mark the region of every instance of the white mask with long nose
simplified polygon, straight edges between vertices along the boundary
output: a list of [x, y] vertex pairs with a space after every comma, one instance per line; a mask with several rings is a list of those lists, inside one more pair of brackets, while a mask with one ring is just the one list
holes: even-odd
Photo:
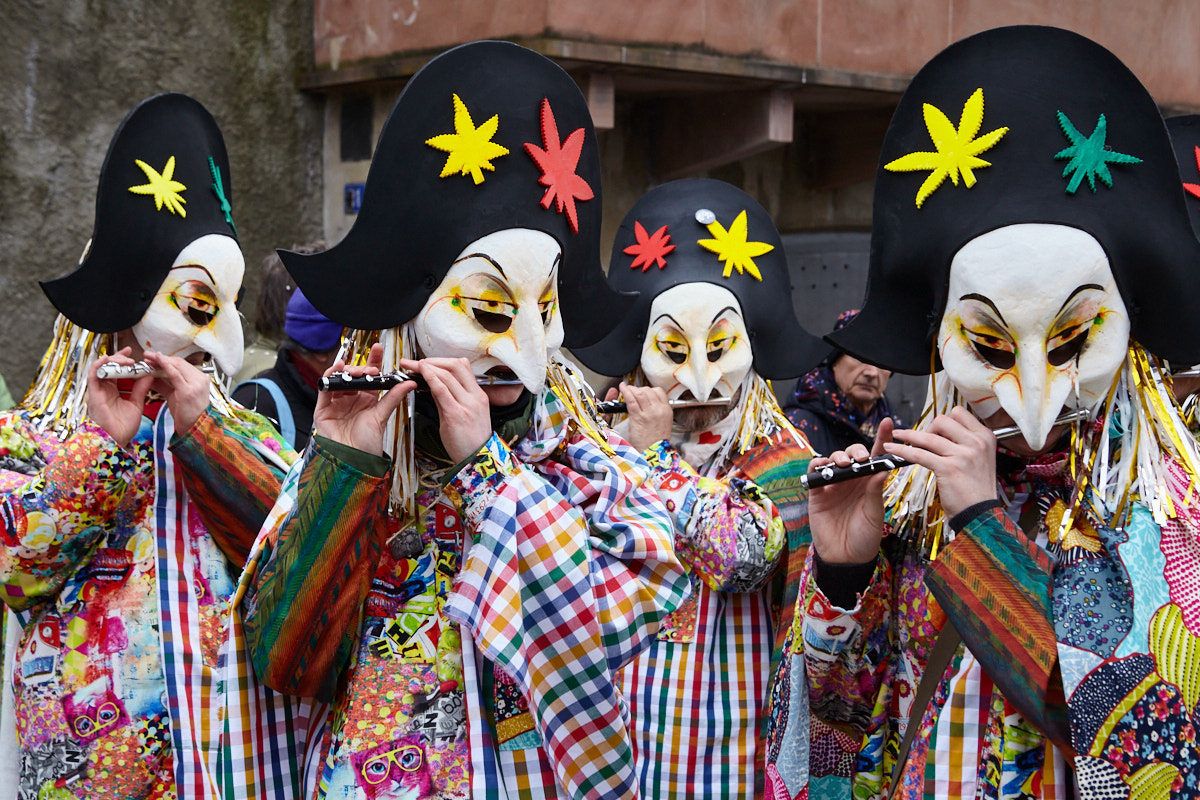
[[240, 369], [243, 356], [243, 336], [235, 302], [244, 276], [244, 259], [236, 241], [227, 235], [208, 234], [190, 243], [179, 253], [169, 273], [140, 321], [131, 330], [142, 348], [184, 358], [196, 352], [207, 352], [226, 375], [233, 375]]
[[733, 398], [753, 364], [753, 355], [739, 300], [727, 289], [707, 282], [695, 282], [675, 286], [660, 293], [651, 304], [647, 334], [644, 342], [640, 365], [650, 385], [663, 389], [671, 400], [693, 400], [702, 402], [720, 398]]
[[1033, 223], [1006, 226], [974, 238], [960, 249], [952, 261], [947, 304], [938, 335], [938, 350], [947, 376], [981, 418], [986, 419], [1002, 409], [1010, 415], [1033, 450], [1042, 449], [1055, 420], [1065, 408], [1091, 408], [1104, 398], [1125, 358], [1129, 342], [1130, 320], [1103, 248], [1092, 235], [1069, 226]]
[[462, 357], [469, 360], [475, 375], [511, 372], [530, 392], [539, 393], [544, 386], [548, 359], [560, 349], [564, 334], [557, 298], [557, 273], [561, 258], [561, 247], [551, 235], [530, 229], [507, 229], [479, 238], [464, 248], [414, 320], [416, 342], [423, 357]]

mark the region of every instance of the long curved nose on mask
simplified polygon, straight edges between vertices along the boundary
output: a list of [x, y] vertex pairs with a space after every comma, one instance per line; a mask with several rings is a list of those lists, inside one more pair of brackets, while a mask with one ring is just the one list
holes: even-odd
[[236, 313], [227, 313], [223, 308], [214, 321], [212, 326], [201, 331], [194, 339], [194, 344], [203, 351], [209, 353], [224, 374], [231, 376], [237, 373], [241, 368], [244, 352], [242, 329]]
[[535, 314], [518, 314], [515, 319], [512, 334], [490, 349], [489, 354], [514, 372], [527, 390], [534, 394], [540, 394], [545, 384], [548, 358], [546, 332], [539, 315]]
[[1056, 369], [1050, 365], [1043, 350], [1027, 348], [1018, 358], [1017, 373], [1018, 381], [1006, 380], [997, 386], [996, 394], [1002, 408], [1009, 414], [1020, 429], [1029, 447], [1039, 451], [1045, 444], [1049, 434], [1074, 388], [1074, 383], [1070, 369]]
[[702, 402], [708, 401], [714, 389], [722, 377], [722, 372], [720, 368], [703, 357], [698, 359], [694, 357], [689, 361], [688, 367], [679, 377], [680, 382], [691, 392], [697, 401]]

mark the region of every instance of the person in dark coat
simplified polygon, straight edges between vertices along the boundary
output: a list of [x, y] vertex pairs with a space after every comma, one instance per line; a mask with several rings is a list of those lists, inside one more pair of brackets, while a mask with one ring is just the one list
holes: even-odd
[[[798, 379], [791, 400], [783, 407], [788, 419], [806, 436], [816, 452], [826, 454], [845, 449], [856, 442], [869, 447], [873, 443], [878, 425], [884, 418], [891, 417], [898, 429], [903, 426], [884, 393], [892, 372], [865, 363], [839, 350], [834, 350], [821, 364]], [[840, 313], [834, 330], [840, 330], [858, 314], [858, 308]]]
[[310, 439], [319, 378], [333, 363], [341, 338], [342, 327], [320, 314], [298, 288], [288, 301], [284, 327], [286, 339], [279, 349], [275, 365], [236, 387], [231, 397], [240, 404], [269, 418], [297, 451], [303, 451]]

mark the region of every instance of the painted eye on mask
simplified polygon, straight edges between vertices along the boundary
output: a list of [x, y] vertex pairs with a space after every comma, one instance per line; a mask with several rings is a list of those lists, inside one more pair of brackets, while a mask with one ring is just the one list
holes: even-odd
[[999, 370], [1007, 370], [1013, 368], [1016, 363], [1016, 345], [1005, 338], [979, 331], [964, 328], [963, 331], [978, 355], [989, 364]]
[[1050, 364], [1057, 367], [1065, 364], [1079, 356], [1086, 341], [1091, 328], [1091, 319], [1085, 323], [1078, 323], [1068, 327], [1051, 337], [1047, 344], [1047, 357]]
[[727, 321], [723, 320], [710, 332], [707, 344], [707, 358], [710, 363], [714, 363], [721, 359], [735, 344], [738, 338]]
[[210, 323], [219, 311], [219, 305], [215, 294], [210, 287], [199, 281], [191, 280], [183, 283], [171, 293], [170, 300], [196, 327], [205, 327]]
[[483, 297], [462, 297], [461, 299], [470, 311], [474, 319], [486, 330], [495, 334], [501, 334], [507, 332], [513, 323], [513, 318], [518, 308], [512, 302], [494, 297], [485, 296]]
[[553, 313], [556, 306], [555, 298], [551, 294], [539, 301], [539, 312], [544, 326], [548, 326], [551, 322]]
[[685, 341], [669, 333], [658, 335], [655, 342], [657, 348], [668, 360], [677, 365], [683, 364], [687, 361], [689, 353], [689, 347]]

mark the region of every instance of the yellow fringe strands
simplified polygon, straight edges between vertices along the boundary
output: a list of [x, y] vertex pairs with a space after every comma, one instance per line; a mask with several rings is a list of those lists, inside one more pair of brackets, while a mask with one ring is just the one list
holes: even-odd
[[1182, 418], [1189, 430], [1196, 431], [1200, 420], [1198, 416], [1198, 408], [1200, 408], [1200, 393], [1191, 393], [1180, 404], [1181, 414]]
[[751, 369], [744, 380], [740, 390], [740, 397], [733, 411], [739, 421], [735, 434], [723, 444], [712, 466], [725, 465], [734, 454], [741, 454], [753, 448], [760, 437], [773, 437], [779, 434], [791, 437], [799, 446], [808, 447], [807, 440], [795, 428], [780, 407], [770, 382]]
[[[52, 432], [62, 440], [68, 437], [87, 419], [87, 376], [90, 365], [99, 358], [113, 354], [117, 348], [114, 334], [97, 334], [77, 326], [60, 314], [56, 318], [53, 337], [41, 360], [35, 379], [18, 408], [27, 415], [35, 429], [41, 432]], [[214, 374], [210, 383], [210, 402], [217, 413], [230, 418], [236, 417], [236, 412], [228, 392], [228, 381]]]
[[[384, 451], [393, 460], [392, 483], [389, 493], [389, 514], [400, 524], [396, 531], [403, 531], [417, 521], [416, 503], [419, 492], [419, 479], [416, 471], [415, 438], [414, 393], [410, 393], [395, 414], [389, 419], [384, 432]], [[398, 370], [400, 359], [415, 359], [411, 323], [400, 327], [379, 331], [346, 329], [343, 333], [343, 340], [337, 356], [348, 366], [360, 366], [366, 363], [372, 345], [379, 341], [383, 346], [383, 361], [380, 372], [386, 373]]]
[[[1151, 512], [1159, 526], [1178, 516], [1179, 507], [1193, 503], [1196, 483], [1200, 472], [1200, 449], [1189, 431], [1182, 411], [1176, 402], [1165, 370], [1161, 362], [1138, 345], [1133, 343], [1115, 397], [1110, 401], [1103, 434], [1116, 437], [1116, 464], [1111, 466], [1102, 460], [1106, 454], [1103, 449], [1091, 477], [1093, 485], [1101, 491], [1106, 509], [1119, 517], [1127, 511], [1130, 501], [1140, 500]], [[1182, 472], [1182, 480], [1169, 474], [1172, 465]]]
[[[1179, 516], [1179, 511], [1197, 500], [1195, 494], [1200, 468], [1200, 447], [1190, 433], [1185, 412], [1176, 402], [1162, 362], [1132, 342], [1124, 366], [1116, 376], [1105, 400], [1097, 405], [1098, 421], [1073, 423], [1067, 460], [1075, 489], [1054, 541], [1063, 541], [1081, 509], [1116, 526], [1124, 525], [1132, 503], [1139, 502], [1146, 506], [1160, 526]], [[954, 535], [945, 528], [945, 519], [937, 494], [936, 479], [930, 471], [912, 464], [890, 474], [884, 489], [884, 503], [889, 512], [888, 521], [897, 535], [921, 536], [920, 550], [932, 560]], [[932, 377], [928, 400], [915, 429], [926, 430], [935, 415], [948, 413], [951, 408], [964, 402], [942, 372]]]
[[[937, 554], [953, 535], [947, 532], [944, 513], [937, 490], [936, 477], [932, 471], [914, 464], [903, 467], [890, 473], [884, 485], [883, 498], [886, 515], [895, 535], [907, 538], [919, 538], [918, 549], [931, 560], [936, 559]], [[942, 371], [931, 375], [926, 401], [921, 414], [913, 429], [926, 431], [935, 416], [948, 413], [954, 406], [963, 404], [962, 398]]]
[[106, 334], [97, 334], [75, 325], [60, 314], [56, 318], [53, 337], [41, 360], [36, 377], [18, 408], [25, 412], [35, 429], [43, 433], [51, 431], [61, 439], [67, 438], [83, 423], [87, 415], [86, 393], [88, 368], [97, 359], [115, 351], [115, 336]]
[[[548, 358], [546, 381], [548, 386], [563, 405], [573, 425], [578, 431], [596, 444], [609, 456], [615, 455], [604, 431], [605, 426], [596, 408], [597, 399], [592, 388], [583, 377], [578, 367], [559, 351]], [[548, 420], [548, 415], [543, 412], [544, 394], [537, 399], [538, 407], [534, 416], [534, 424]]]

